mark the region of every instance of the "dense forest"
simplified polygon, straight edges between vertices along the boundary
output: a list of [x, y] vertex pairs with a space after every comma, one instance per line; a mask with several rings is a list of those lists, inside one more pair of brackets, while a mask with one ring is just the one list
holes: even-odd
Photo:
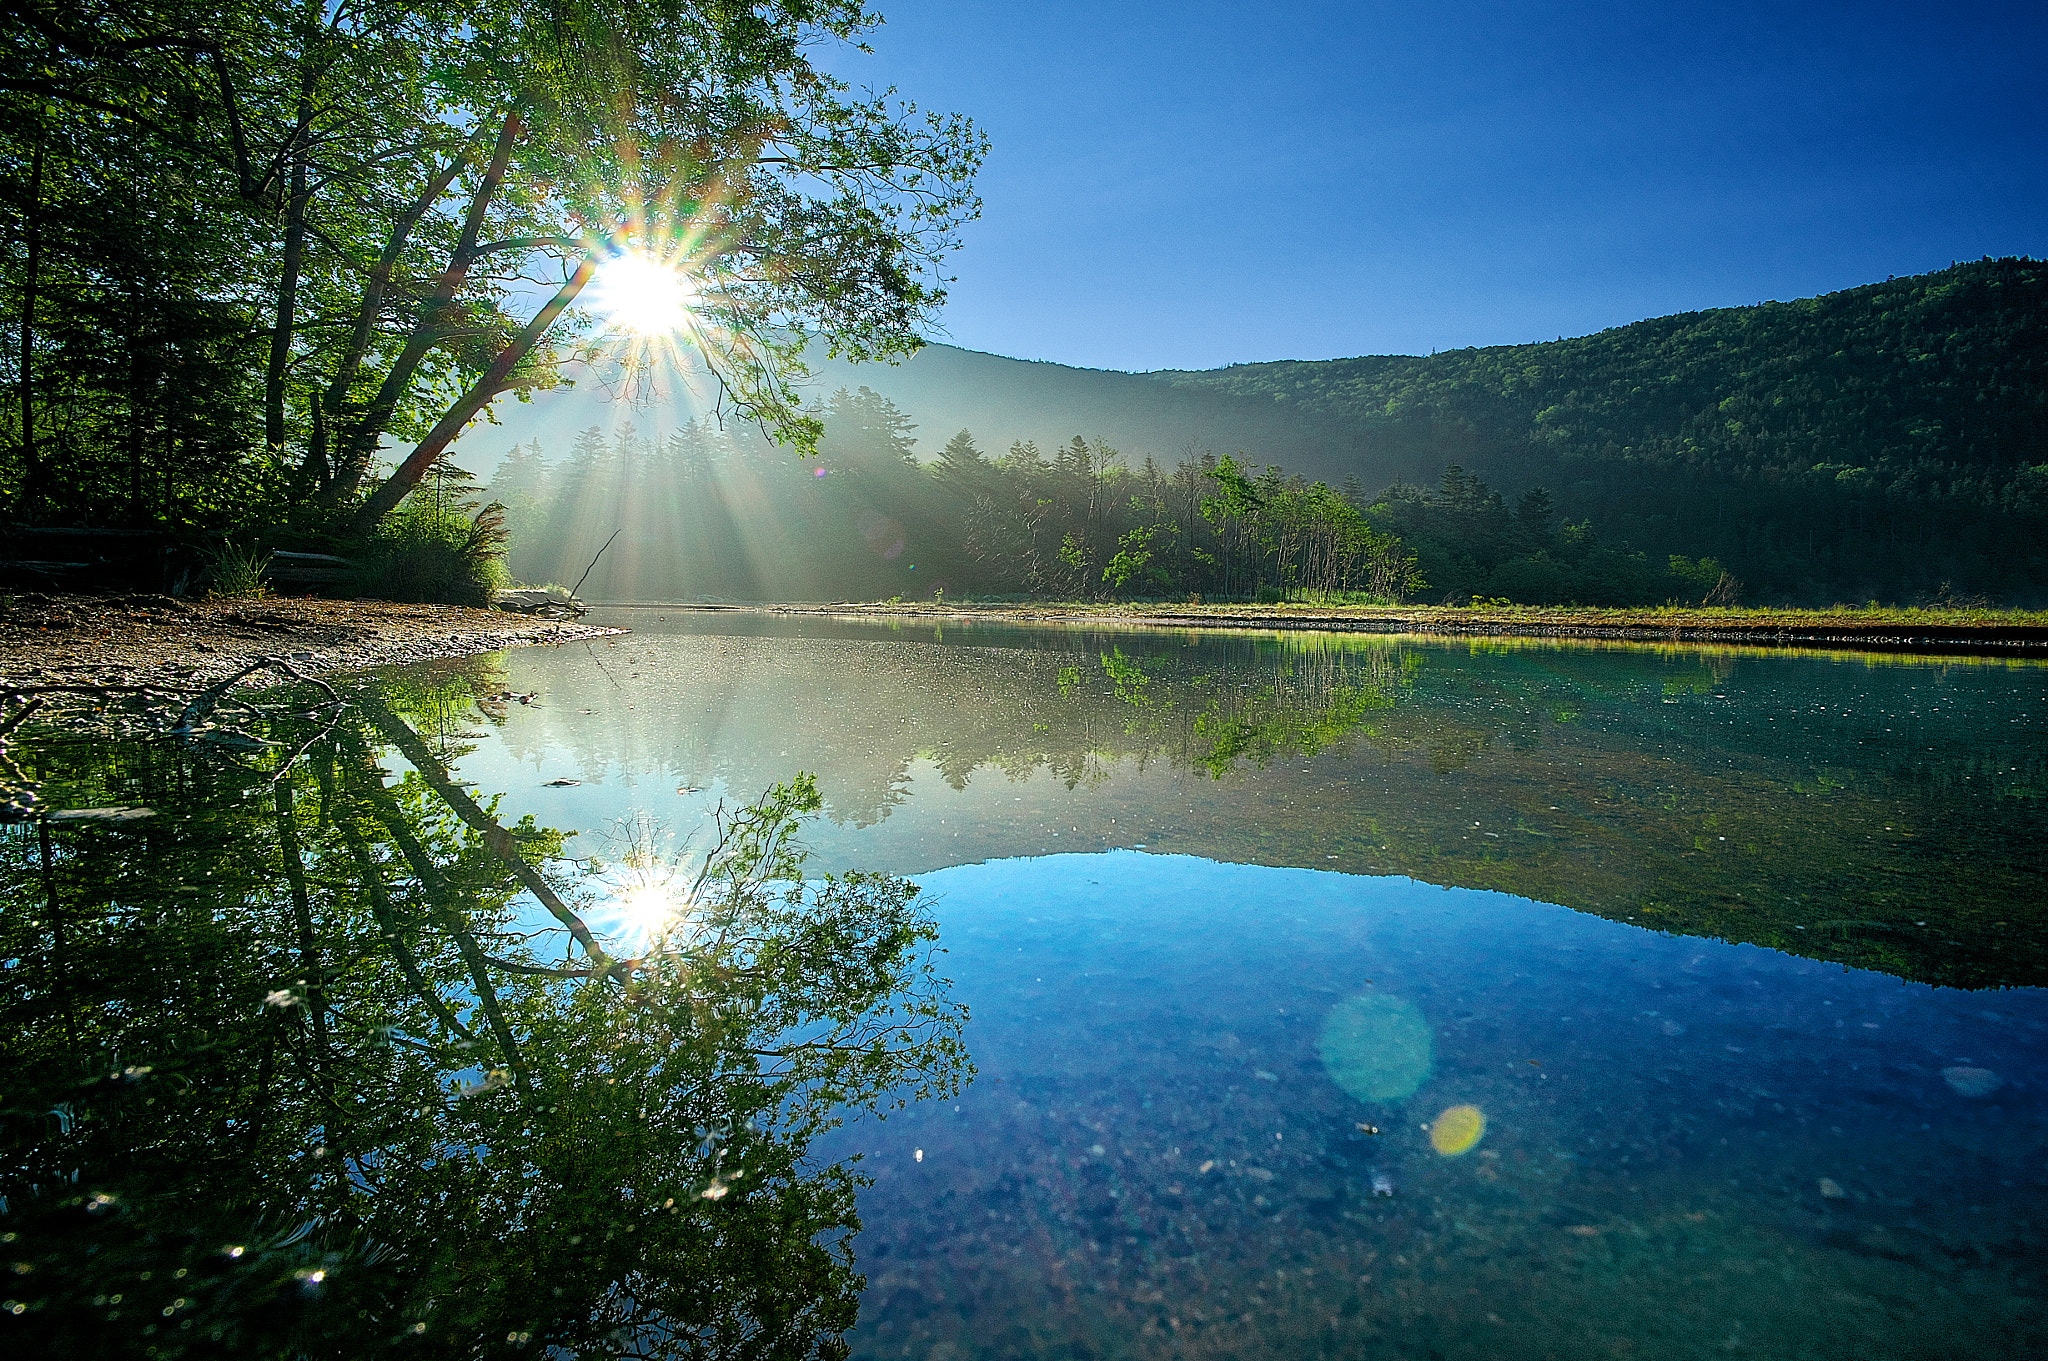
[[[1589, 525], [1561, 523], [1542, 489], [1527, 491], [1512, 509], [1477, 476], [1452, 466], [1430, 490], [1399, 483], [1370, 496], [1356, 482], [1339, 488], [1229, 456], [1188, 457], [1169, 468], [1148, 457], [1134, 467], [1116, 449], [1078, 435], [1050, 451], [1022, 441], [993, 456], [963, 429], [927, 464], [916, 459], [914, 427], [887, 397], [842, 389], [816, 412], [824, 429], [817, 459], [800, 463], [760, 438], [694, 423], [657, 440], [626, 427], [611, 438], [589, 428], [557, 462], [535, 444], [513, 447], [493, 476], [487, 493], [506, 507], [513, 571], [526, 580], [579, 584], [595, 599], [837, 599], [906, 596], [1160, 597], [1467, 600], [1501, 597], [1534, 603], [1733, 603], [1740, 589], [1715, 560], [1645, 554], [1602, 542]], [[451, 470], [426, 491], [458, 503], [480, 499]]]
[[1456, 462], [1514, 491], [1547, 486], [1561, 512], [1652, 553], [1718, 557], [1760, 598], [1812, 601], [1912, 596], [1952, 588], [2038, 602], [2048, 590], [2048, 264], [2025, 258], [1986, 260], [1803, 300], [1683, 314], [1550, 343], [1453, 351], [1431, 356], [1249, 364], [1211, 372], [1153, 374], [1162, 384], [1262, 400], [1294, 410], [1305, 424], [1342, 423], [1357, 430], [1363, 463], [1387, 476], [1417, 477]]

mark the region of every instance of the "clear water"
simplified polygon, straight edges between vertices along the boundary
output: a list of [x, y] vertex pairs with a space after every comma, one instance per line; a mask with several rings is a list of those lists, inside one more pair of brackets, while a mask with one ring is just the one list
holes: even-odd
[[[704, 849], [706, 817], [802, 770], [816, 773], [826, 809], [805, 831], [816, 868], [863, 868], [916, 877], [976, 1073], [968, 1084], [786, 1139], [805, 1169], [857, 1172], [860, 1233], [841, 1242], [866, 1280], [848, 1342], [866, 1357], [1773, 1357], [2021, 1355], [2042, 1351], [2048, 870], [2048, 668], [1978, 660], [1347, 637], [888, 627], [626, 610], [631, 637], [391, 674], [381, 693], [503, 820], [578, 830], [566, 853], [609, 860]], [[31, 1321], [61, 1306], [92, 1312], [112, 1351], [173, 1353], [151, 1275], [148, 1335], [113, 1314], [95, 1254], [107, 1211], [82, 1190], [68, 1220], [34, 1217], [21, 1179], [73, 1131], [49, 1111], [51, 1049], [14, 1045], [11, 1212], [46, 1239], [62, 1230], [95, 1251], [49, 1248], [29, 1265], [92, 1279], [90, 1296], [15, 1290]], [[38, 774], [53, 807], [139, 788], [165, 763], [191, 801], [128, 897], [187, 902], [180, 846], [215, 845], [254, 786], [194, 790], [193, 768], [145, 746], [110, 775], [46, 734]], [[562, 1321], [588, 1289], [508, 1330], [481, 1304], [468, 1331], [349, 1333], [327, 1353], [520, 1351], [615, 1355]], [[578, 1031], [538, 991], [519, 1004], [580, 1073], [625, 1066], [633, 1008]], [[19, 835], [6, 909], [16, 925], [53, 916], [34, 831]], [[494, 1269], [522, 1281], [563, 1231], [443, 1231], [447, 1240], [494, 1243]], [[28, 1034], [67, 1024], [48, 959], [15, 945]], [[637, 1108], [550, 1129], [551, 1146], [657, 1138], [662, 1118]], [[624, 952], [647, 921], [631, 893], [589, 908]], [[101, 1146], [85, 1173], [139, 1152], [141, 1124]], [[768, 1254], [798, 1296], [827, 1267]], [[508, 899], [505, 938], [546, 922], [531, 899]], [[312, 918], [353, 890], [312, 876]], [[374, 1278], [378, 1264], [336, 1248], [337, 1273]], [[715, 1286], [746, 1271], [682, 1255]], [[60, 840], [130, 833], [45, 824]], [[745, 1191], [695, 1210], [714, 1216], [749, 1204]], [[277, 1199], [319, 1194], [280, 1173]], [[99, 993], [89, 1029], [117, 1033]], [[395, 789], [407, 761], [381, 747]], [[526, 1135], [496, 1126], [508, 1157]]]

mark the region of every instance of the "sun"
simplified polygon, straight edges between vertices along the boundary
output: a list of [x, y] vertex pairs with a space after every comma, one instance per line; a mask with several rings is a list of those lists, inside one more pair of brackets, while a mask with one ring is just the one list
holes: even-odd
[[683, 273], [640, 251], [625, 251], [600, 267], [593, 284], [593, 305], [607, 316], [613, 328], [642, 336], [668, 335], [689, 328], [698, 298]]

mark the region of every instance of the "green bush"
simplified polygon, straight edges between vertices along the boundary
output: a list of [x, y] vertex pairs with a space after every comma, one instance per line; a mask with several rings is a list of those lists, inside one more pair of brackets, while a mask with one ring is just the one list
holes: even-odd
[[507, 543], [503, 506], [492, 503], [472, 516], [423, 498], [403, 504], [380, 525], [373, 539], [358, 552], [357, 594], [386, 600], [488, 606], [492, 591], [508, 583], [504, 559]]

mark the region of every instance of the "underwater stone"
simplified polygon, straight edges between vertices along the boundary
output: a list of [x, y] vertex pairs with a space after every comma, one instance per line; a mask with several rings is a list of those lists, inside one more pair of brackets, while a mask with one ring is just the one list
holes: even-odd
[[1951, 1066], [1941, 1070], [1941, 1075], [1951, 1088], [1962, 1096], [1975, 1098], [1987, 1096], [1995, 1092], [2004, 1085], [2004, 1080], [1999, 1074], [1984, 1068], [1968, 1066]]
[[1319, 1044], [1322, 1061], [1331, 1079], [1348, 1094], [1362, 1101], [1396, 1100], [1413, 1094], [1431, 1072], [1433, 1053], [1430, 1028], [1417, 1009], [1405, 1000], [1380, 994], [1364, 994], [1334, 1005], [1325, 1021]]
[[119, 824], [143, 820], [155, 816], [154, 810], [144, 807], [105, 807], [101, 808], [61, 810], [50, 814], [48, 819], [53, 822], [80, 822], [110, 824]]

